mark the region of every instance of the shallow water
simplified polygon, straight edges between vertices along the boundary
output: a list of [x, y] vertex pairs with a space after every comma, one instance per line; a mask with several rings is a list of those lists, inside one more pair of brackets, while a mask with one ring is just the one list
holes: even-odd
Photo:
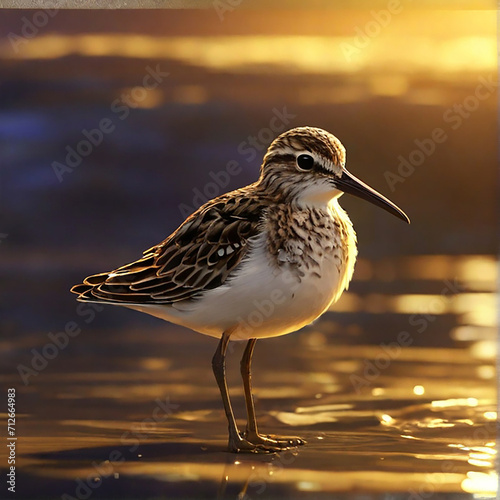
[[[225, 417], [209, 363], [217, 341], [156, 320], [148, 321], [136, 313], [107, 307], [86, 324], [91, 315], [75, 316], [82, 329], [37, 376], [28, 376], [25, 386], [10, 368], [2, 378], [2, 386], [17, 388], [17, 498], [90, 498], [384, 498], [388, 499], [457, 498], [494, 498], [498, 483], [494, 468], [496, 456], [495, 330], [496, 316], [494, 294], [496, 263], [493, 257], [483, 256], [398, 258], [392, 261], [360, 261], [359, 272], [347, 295], [316, 323], [295, 334], [258, 342], [254, 358], [254, 384], [261, 431], [305, 437], [307, 445], [278, 455], [227, 454]], [[231, 391], [237, 417], [244, 417], [243, 395], [237, 365], [244, 345], [236, 343], [230, 348], [228, 366]], [[34, 346], [42, 353], [48, 339], [21, 337], [4, 342], [10, 362], [19, 361], [30, 366], [24, 352]], [[105, 316], [121, 315], [136, 322], [131, 327], [103, 328]], [[433, 279], [425, 274], [435, 262], [447, 263]], [[392, 281], [378, 277], [380, 268], [392, 273]]]

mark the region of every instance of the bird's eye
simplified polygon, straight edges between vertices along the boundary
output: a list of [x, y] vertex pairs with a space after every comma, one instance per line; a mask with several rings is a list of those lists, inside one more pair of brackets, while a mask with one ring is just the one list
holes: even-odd
[[297, 165], [299, 169], [304, 171], [308, 171], [312, 169], [314, 165], [314, 161], [313, 157], [307, 154], [301, 154], [296, 158]]

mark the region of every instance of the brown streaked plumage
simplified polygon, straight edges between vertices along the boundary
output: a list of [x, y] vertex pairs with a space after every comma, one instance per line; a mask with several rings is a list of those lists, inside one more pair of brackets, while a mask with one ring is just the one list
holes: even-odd
[[246, 252], [248, 239], [258, 234], [262, 213], [268, 204], [247, 192], [249, 188], [243, 188], [210, 201], [186, 219], [180, 227], [161, 243], [145, 251], [142, 258], [108, 273], [103, 273], [86, 278], [83, 283], [72, 288], [73, 293], [78, 293], [80, 300], [98, 300], [121, 303], [160, 304], [170, 304], [181, 300], [194, 299], [203, 291], [213, 289], [224, 283], [233, 269], [239, 265]]
[[[214, 373], [221, 392], [229, 428], [229, 447], [230, 451], [274, 452], [305, 443], [301, 438], [281, 438], [258, 433], [250, 382], [250, 365], [256, 339], [281, 335], [297, 330], [320, 316], [346, 289], [352, 276], [357, 252], [355, 234], [350, 220], [337, 201], [344, 191], [366, 199], [408, 222], [406, 215], [391, 202], [357, 179], [345, 169], [345, 149], [337, 138], [322, 129], [301, 127], [284, 133], [271, 144], [265, 156], [258, 182], [211, 200], [186, 219], [177, 230], [159, 244], [145, 251], [142, 258], [108, 273], [95, 274], [72, 288], [79, 300], [121, 305], [153, 315], [221, 339], [212, 361]], [[225, 374], [225, 358], [228, 341], [242, 339], [248, 342], [241, 364], [247, 410], [247, 428], [243, 433], [238, 430], [229, 398]], [[264, 300], [272, 304], [270, 312], [263, 314], [258, 304]], [[258, 322], [249, 320], [258, 313], [262, 316]]]
[[339, 249], [339, 254], [334, 254], [335, 259], [339, 262], [346, 262], [349, 257], [346, 253], [347, 241], [352, 228], [345, 227], [348, 223], [341, 219], [337, 219], [327, 216], [316, 208], [305, 210], [285, 204], [280, 204], [268, 214], [266, 221], [269, 235], [267, 243], [270, 256], [277, 261], [278, 266], [280, 262], [288, 261], [300, 277], [311, 272], [321, 278], [321, 262], [326, 252], [332, 251], [334, 247]]

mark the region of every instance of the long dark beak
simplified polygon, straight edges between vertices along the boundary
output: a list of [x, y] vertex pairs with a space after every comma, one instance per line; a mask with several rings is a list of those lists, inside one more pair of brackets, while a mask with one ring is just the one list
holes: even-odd
[[398, 207], [388, 199], [373, 189], [346, 170], [343, 170], [343, 173], [340, 179], [335, 180], [335, 184], [338, 189], [346, 193], [350, 194], [368, 201], [392, 214], [410, 224], [410, 220], [406, 214]]

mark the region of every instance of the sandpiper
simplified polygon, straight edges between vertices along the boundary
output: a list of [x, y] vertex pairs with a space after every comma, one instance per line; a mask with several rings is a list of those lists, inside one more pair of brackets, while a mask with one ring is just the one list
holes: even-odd
[[[264, 156], [259, 179], [254, 183], [213, 199], [194, 212], [165, 240], [145, 251], [142, 258], [110, 272], [93, 275], [71, 289], [81, 301], [119, 305], [146, 313], [220, 339], [212, 361], [212, 366], [221, 394], [228, 423], [230, 452], [275, 452], [303, 444], [304, 440], [297, 437], [283, 437], [259, 434], [251, 386], [251, 359], [257, 339], [283, 335], [297, 330], [317, 319], [347, 288], [353, 273], [357, 252], [356, 237], [351, 221], [337, 201], [343, 193], [349, 193], [369, 201], [409, 223], [408, 218], [400, 208], [348, 172], [345, 167], [345, 148], [335, 136], [319, 128], [299, 127], [285, 132], [273, 141]], [[225, 358], [229, 340], [246, 340], [247, 344], [241, 361], [247, 416], [246, 430], [240, 433], [233, 412], [226, 383]]]

